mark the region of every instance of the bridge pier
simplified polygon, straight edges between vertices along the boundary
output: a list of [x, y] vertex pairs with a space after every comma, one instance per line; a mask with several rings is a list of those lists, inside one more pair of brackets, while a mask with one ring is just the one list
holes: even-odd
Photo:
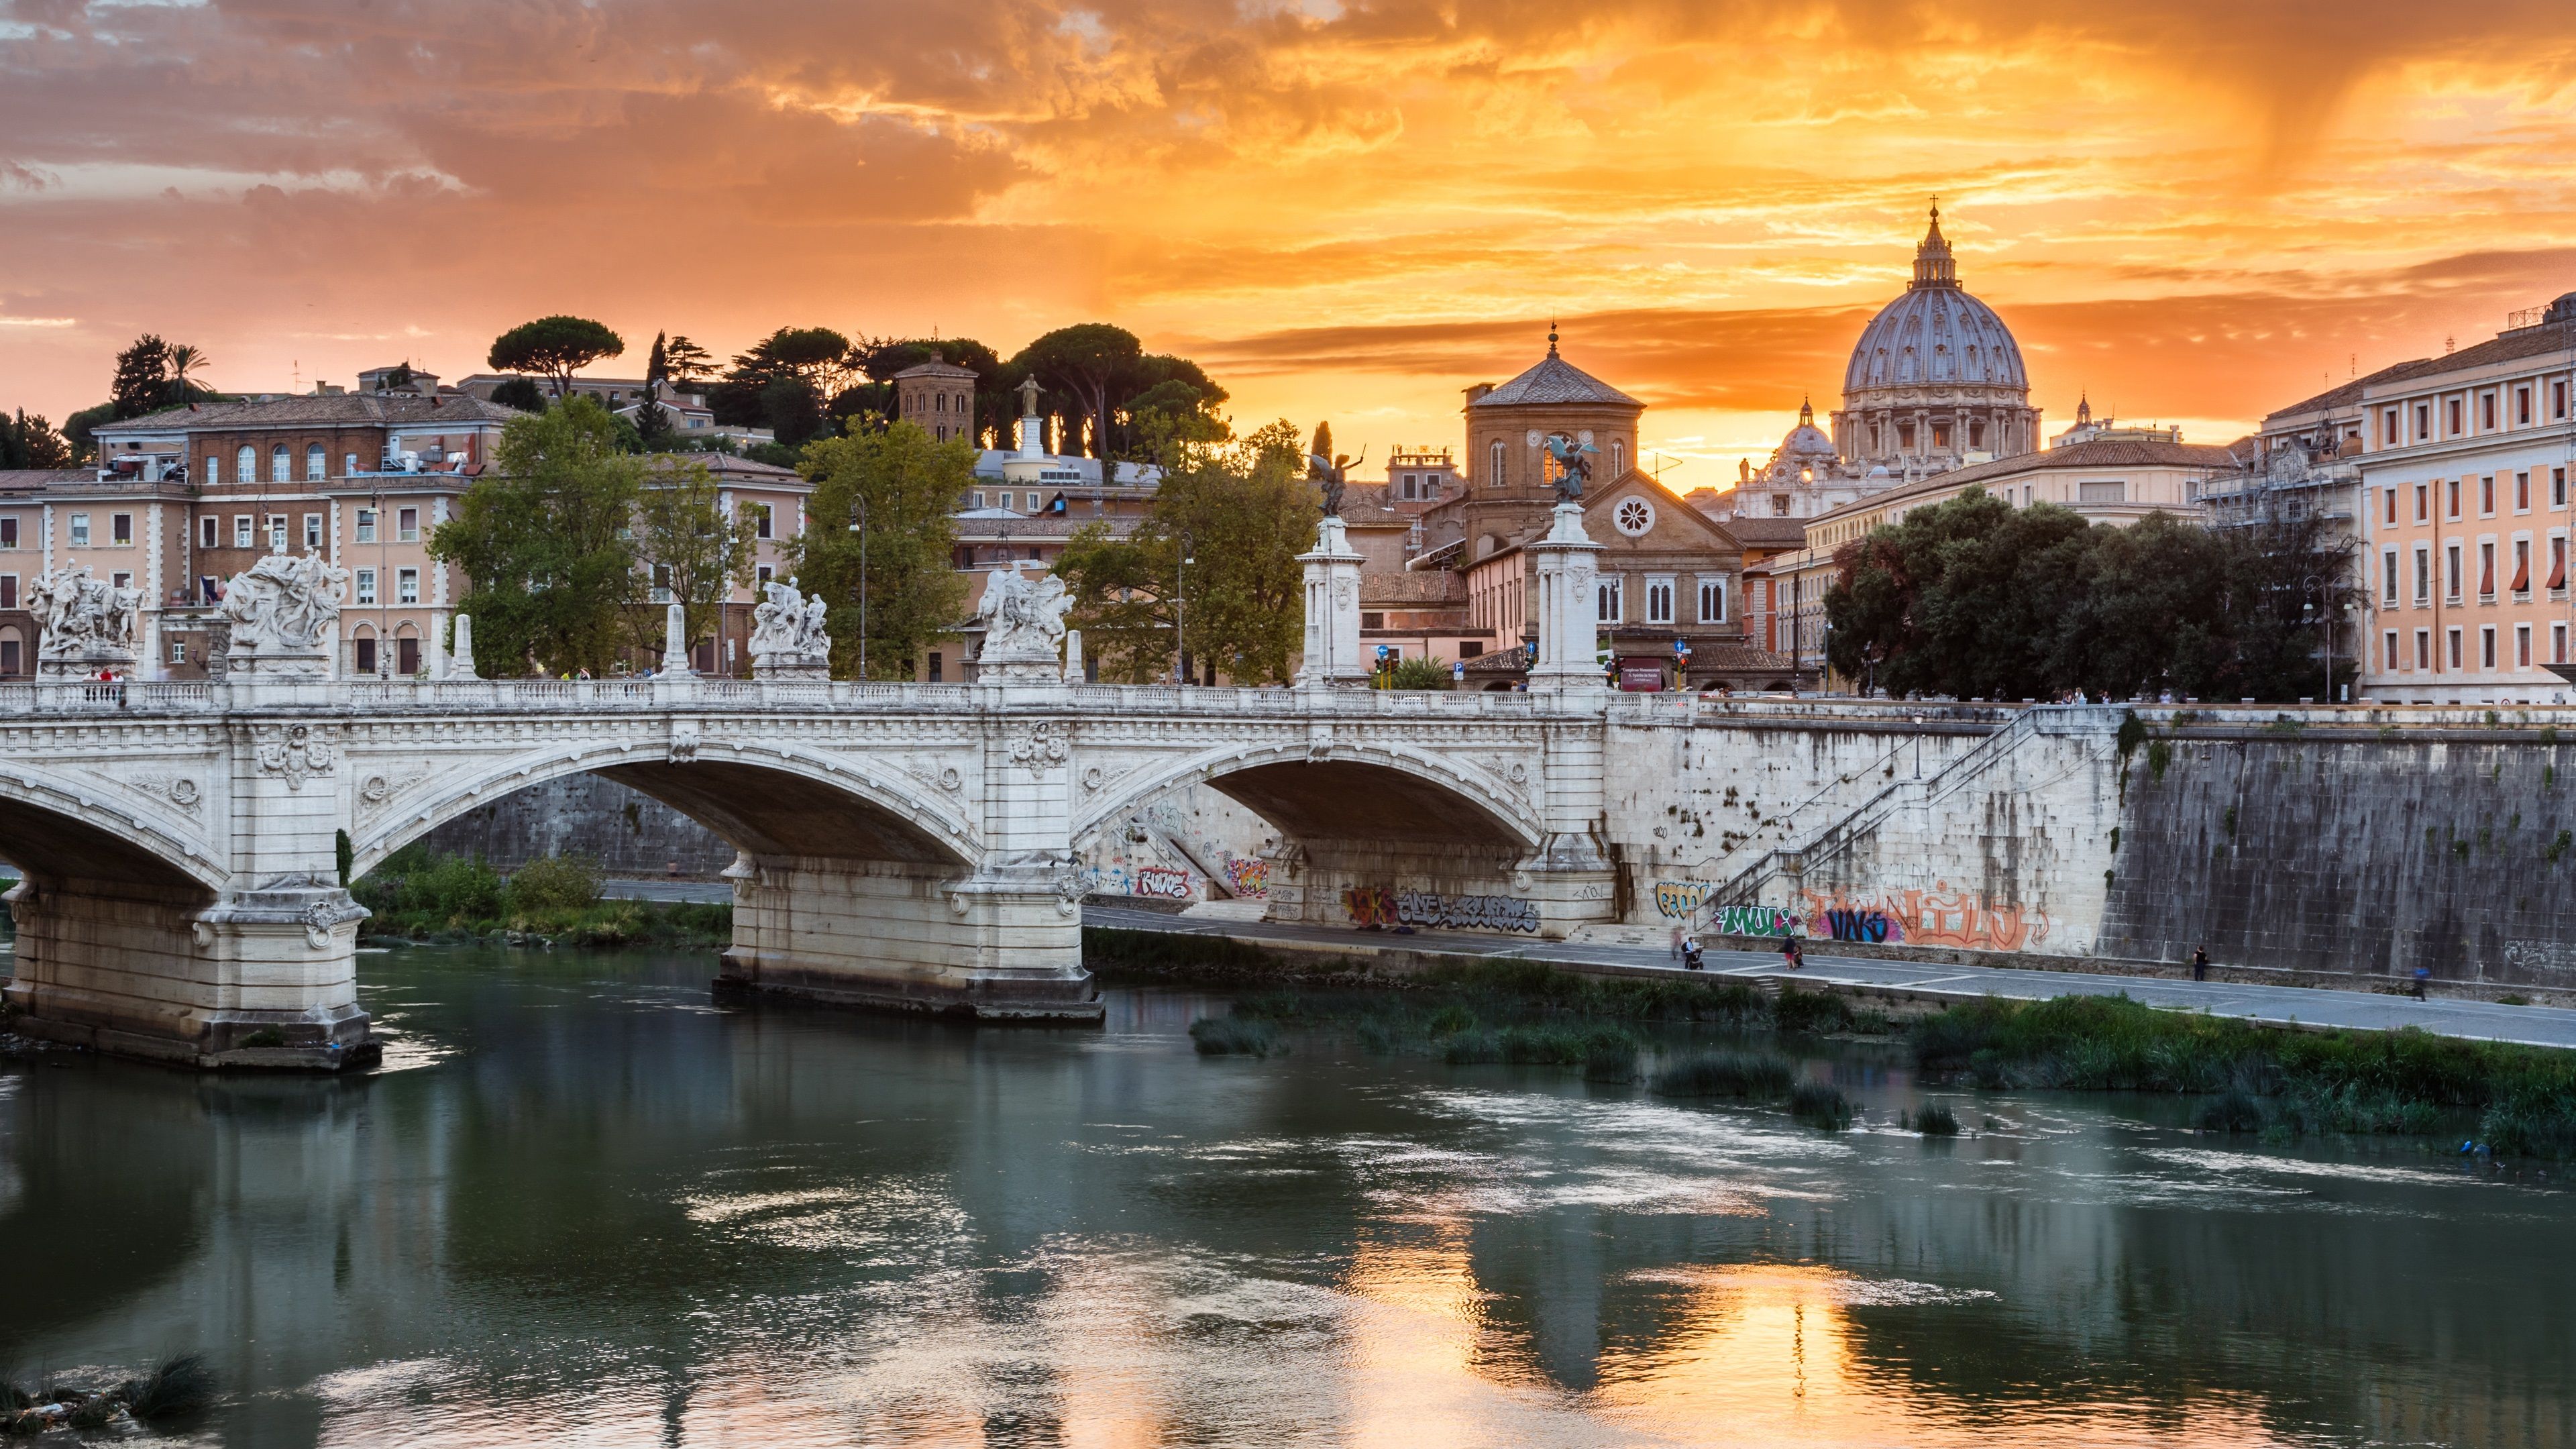
[[829, 858], [756, 858], [745, 854], [727, 874], [735, 888], [734, 941], [722, 955], [717, 987], [721, 993], [773, 995], [828, 1004], [1006, 1021], [1095, 1022], [1104, 1011], [1081, 959], [1078, 886], [1050, 859], [965, 873], [942, 865]]
[[366, 915], [335, 885], [310, 877], [290, 877], [227, 896], [210, 907], [189, 894], [152, 888], [42, 880], [32, 874], [5, 896], [17, 929], [14, 976], [6, 990], [16, 1029], [32, 1037], [186, 1065], [330, 1070], [372, 1058], [377, 1049], [355, 996], [354, 952], [357, 923]]

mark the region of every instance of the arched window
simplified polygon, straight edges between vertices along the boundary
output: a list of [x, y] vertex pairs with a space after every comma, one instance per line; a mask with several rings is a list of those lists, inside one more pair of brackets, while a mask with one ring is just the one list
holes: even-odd
[[1615, 480], [1625, 475], [1624, 441], [1615, 439], [1610, 446], [1610, 478]]
[[305, 476], [308, 481], [323, 481], [326, 476], [325, 450], [320, 443], [308, 444], [305, 454]]
[[243, 445], [237, 450], [236, 461], [236, 483], [244, 485], [255, 483], [257, 479], [257, 462], [255, 449], [249, 445]]
[[270, 480], [273, 483], [286, 483], [291, 481], [289, 449], [280, 443], [272, 448]]
[[1502, 487], [1505, 482], [1505, 468], [1506, 446], [1503, 440], [1497, 438], [1490, 444], [1488, 487]]

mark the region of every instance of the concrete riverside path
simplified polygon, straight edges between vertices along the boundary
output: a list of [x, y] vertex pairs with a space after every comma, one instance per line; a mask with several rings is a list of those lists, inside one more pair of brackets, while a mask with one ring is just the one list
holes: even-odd
[[1401, 950], [1497, 960], [1532, 960], [1579, 969], [1743, 981], [1775, 976], [1813, 983], [1967, 1000], [1984, 996], [2033, 1001], [2073, 995], [2124, 995], [2155, 1008], [2199, 1011], [2269, 1024], [2383, 1030], [2409, 1026], [2449, 1037], [2576, 1049], [2576, 1010], [2435, 997], [2427, 1001], [2377, 993], [2045, 969], [1993, 968], [1824, 954], [1827, 943], [1811, 943], [1803, 971], [1788, 972], [1775, 952], [1704, 950], [1705, 971], [1687, 974], [1664, 948], [1519, 939], [1427, 929], [1408, 935], [1086, 905], [1084, 926], [1229, 938], [1254, 945], [1271, 943], [1352, 951]]

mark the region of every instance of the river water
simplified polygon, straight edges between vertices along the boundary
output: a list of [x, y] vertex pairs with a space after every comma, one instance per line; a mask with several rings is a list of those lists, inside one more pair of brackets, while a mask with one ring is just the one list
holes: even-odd
[[0, 1065], [0, 1363], [18, 1378], [97, 1376], [177, 1351], [209, 1355], [227, 1400], [190, 1440], [231, 1445], [620, 1445], [2569, 1444], [2576, 1436], [2576, 1197], [2541, 1175], [2469, 1167], [2409, 1143], [2268, 1150], [2184, 1132], [2173, 1101], [1946, 1092], [1970, 1135], [1934, 1143], [1894, 1130], [1894, 1112], [1926, 1100], [1895, 1052], [1825, 1047], [1815, 1060], [1867, 1108], [1861, 1129], [1828, 1137], [1769, 1111], [1671, 1103], [1562, 1072], [1380, 1058], [1321, 1036], [1272, 1061], [1196, 1058], [1184, 1031], [1216, 998], [1113, 991], [1106, 1031], [998, 1030], [709, 1004], [706, 958], [417, 949], [362, 957], [365, 1001], [395, 1041], [385, 1071], [348, 1081], [213, 1078], [80, 1057], [38, 1056]]

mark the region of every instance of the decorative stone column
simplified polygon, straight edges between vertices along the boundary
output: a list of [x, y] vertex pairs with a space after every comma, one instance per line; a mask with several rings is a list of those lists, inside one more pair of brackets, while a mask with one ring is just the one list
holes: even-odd
[[1588, 539], [1580, 505], [1562, 501], [1554, 507], [1552, 529], [1544, 540], [1526, 547], [1536, 558], [1538, 596], [1533, 613], [1538, 623], [1538, 660], [1529, 673], [1528, 688], [1534, 692], [1598, 691], [1607, 687], [1596, 657], [1598, 558], [1606, 549]]
[[1359, 595], [1362, 558], [1348, 543], [1342, 518], [1328, 514], [1319, 522], [1317, 548], [1297, 557], [1304, 570], [1305, 635], [1303, 660], [1295, 682], [1300, 689], [1366, 685], [1371, 674], [1361, 652]]
[[671, 676], [687, 676], [694, 673], [687, 652], [687, 626], [685, 605], [675, 601], [666, 607], [666, 640], [660, 673]]
[[453, 650], [449, 657], [447, 677], [452, 679], [469, 680], [477, 678], [473, 647], [470, 615], [461, 612], [453, 615]]

